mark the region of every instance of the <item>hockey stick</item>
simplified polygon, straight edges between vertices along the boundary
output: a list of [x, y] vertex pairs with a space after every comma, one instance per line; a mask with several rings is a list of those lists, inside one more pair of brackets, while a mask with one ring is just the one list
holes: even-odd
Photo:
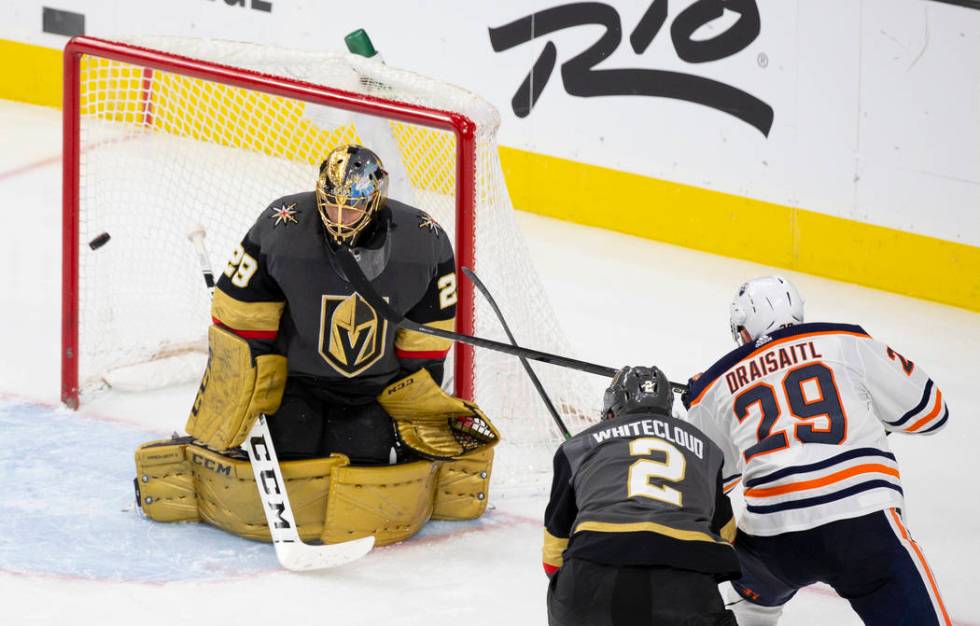
[[315, 546], [304, 543], [299, 536], [293, 513], [287, 495], [286, 486], [269, 431], [265, 415], [259, 415], [247, 437], [247, 451], [278, 560], [283, 567], [293, 571], [319, 570], [343, 565], [363, 557], [373, 549], [375, 538], [371, 536], [340, 543]]
[[[278, 561], [284, 568], [294, 571], [304, 571], [331, 568], [359, 559], [372, 550], [375, 540], [373, 536], [335, 544], [317, 545], [306, 544], [300, 538], [286, 489], [286, 485], [267, 424], [265, 415], [259, 415], [246, 438], [246, 449]], [[187, 235], [197, 250], [203, 276], [213, 298], [214, 281], [206, 248], [204, 244], [205, 228], [197, 224]]]
[[215, 283], [204, 241], [206, 233], [204, 226], [200, 224], [196, 224], [187, 234], [188, 238], [194, 246], [197, 253], [200, 266], [210, 297], [213, 297]]
[[[557, 426], [566, 440], [571, 438], [571, 434], [562, 419], [533, 369], [526, 358], [521, 356], [520, 361], [531, 381]], [[485, 285], [471, 268], [463, 267], [462, 271], [476, 287], [488, 302], [513, 346], [518, 346], [517, 342], [495, 300]]]
[[[512, 355], [611, 378], [617, 373], [616, 369], [523, 347], [444, 330], [421, 324], [408, 319], [393, 310], [377, 293], [362, 272], [351, 251], [342, 246], [336, 253], [339, 265], [356, 291], [384, 318], [397, 326], [420, 333], [460, 342]], [[687, 392], [687, 385], [671, 382], [672, 390], [677, 393]]]

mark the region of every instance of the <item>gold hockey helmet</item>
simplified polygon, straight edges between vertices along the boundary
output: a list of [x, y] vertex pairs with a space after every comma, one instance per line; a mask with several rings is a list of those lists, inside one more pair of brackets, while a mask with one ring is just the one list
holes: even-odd
[[363, 146], [352, 144], [345, 144], [333, 149], [320, 165], [316, 191], [317, 207], [329, 237], [336, 243], [353, 245], [357, 237], [372, 221], [377, 211], [383, 204], [387, 196], [388, 176], [378, 155]]

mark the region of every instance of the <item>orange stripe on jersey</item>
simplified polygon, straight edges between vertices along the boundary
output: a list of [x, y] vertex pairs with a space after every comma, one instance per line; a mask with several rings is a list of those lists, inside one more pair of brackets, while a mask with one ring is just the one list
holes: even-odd
[[767, 488], [751, 488], [745, 491], [745, 497], [768, 497], [817, 488], [832, 484], [860, 474], [869, 473], [880, 473], [890, 475], [896, 478], [900, 478], [898, 470], [889, 466], [880, 464], [863, 464], [833, 473], [825, 477]]
[[913, 432], [917, 430], [931, 421], [938, 415], [942, 407], [942, 393], [937, 386], [936, 400], [934, 406], [930, 412], [924, 417], [907, 428], [908, 431]]
[[926, 575], [935, 600], [942, 614], [945, 626], [953, 626], [941, 597], [937, 584], [923, 554], [917, 544], [905, 528], [900, 517], [894, 508], [889, 508], [888, 513], [893, 519], [900, 531], [902, 539], [908, 542]]
[[[760, 347], [744, 357], [725, 371], [729, 371], [740, 364], [751, 359], [760, 354], [778, 345], [807, 338], [829, 335], [848, 335], [863, 338], [870, 338], [869, 335], [855, 332], [840, 330], [833, 330], [799, 334], [771, 341]], [[690, 402], [689, 407], [694, 407], [701, 401], [704, 396], [715, 384], [723, 376], [719, 376], [702, 390], [696, 398]]]
[[726, 493], [733, 489], [742, 479], [739, 477], [723, 485], [723, 491]]

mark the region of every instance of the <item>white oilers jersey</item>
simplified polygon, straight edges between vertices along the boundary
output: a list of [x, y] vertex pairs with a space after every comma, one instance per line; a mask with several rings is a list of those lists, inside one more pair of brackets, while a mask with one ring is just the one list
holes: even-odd
[[904, 504], [899, 469], [886, 441], [886, 430], [925, 435], [935, 433], [947, 423], [948, 411], [941, 391], [918, 365], [870, 336], [859, 326], [813, 323], [783, 328], [729, 353], [695, 381], [686, 399], [690, 421], [719, 445], [724, 453], [723, 479], [726, 492], [742, 481], [747, 508], [738, 525], [752, 535], [769, 535], [812, 528], [833, 521], [858, 516]]

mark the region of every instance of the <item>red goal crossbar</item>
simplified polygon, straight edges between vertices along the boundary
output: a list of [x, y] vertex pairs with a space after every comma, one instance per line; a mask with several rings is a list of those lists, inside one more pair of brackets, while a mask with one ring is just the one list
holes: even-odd
[[[159, 70], [259, 92], [452, 132], [456, 138], [455, 172], [456, 254], [457, 276], [463, 266], [474, 268], [474, 244], [476, 201], [476, 123], [460, 113], [432, 109], [392, 100], [359, 94], [288, 78], [274, 76], [120, 43], [87, 37], [76, 37], [69, 41], [64, 50], [63, 165], [63, 213], [61, 399], [68, 407], [77, 408], [79, 397], [78, 364], [79, 322], [79, 262], [80, 82], [81, 56], [86, 55], [113, 60], [153, 70]], [[455, 347], [455, 393], [466, 399], [473, 399], [473, 355], [471, 346], [457, 343]], [[473, 288], [469, 281], [459, 280], [458, 285], [457, 327], [460, 333], [472, 335], [474, 331]], [[146, 114], [150, 116], [152, 110], [147, 102]]]

